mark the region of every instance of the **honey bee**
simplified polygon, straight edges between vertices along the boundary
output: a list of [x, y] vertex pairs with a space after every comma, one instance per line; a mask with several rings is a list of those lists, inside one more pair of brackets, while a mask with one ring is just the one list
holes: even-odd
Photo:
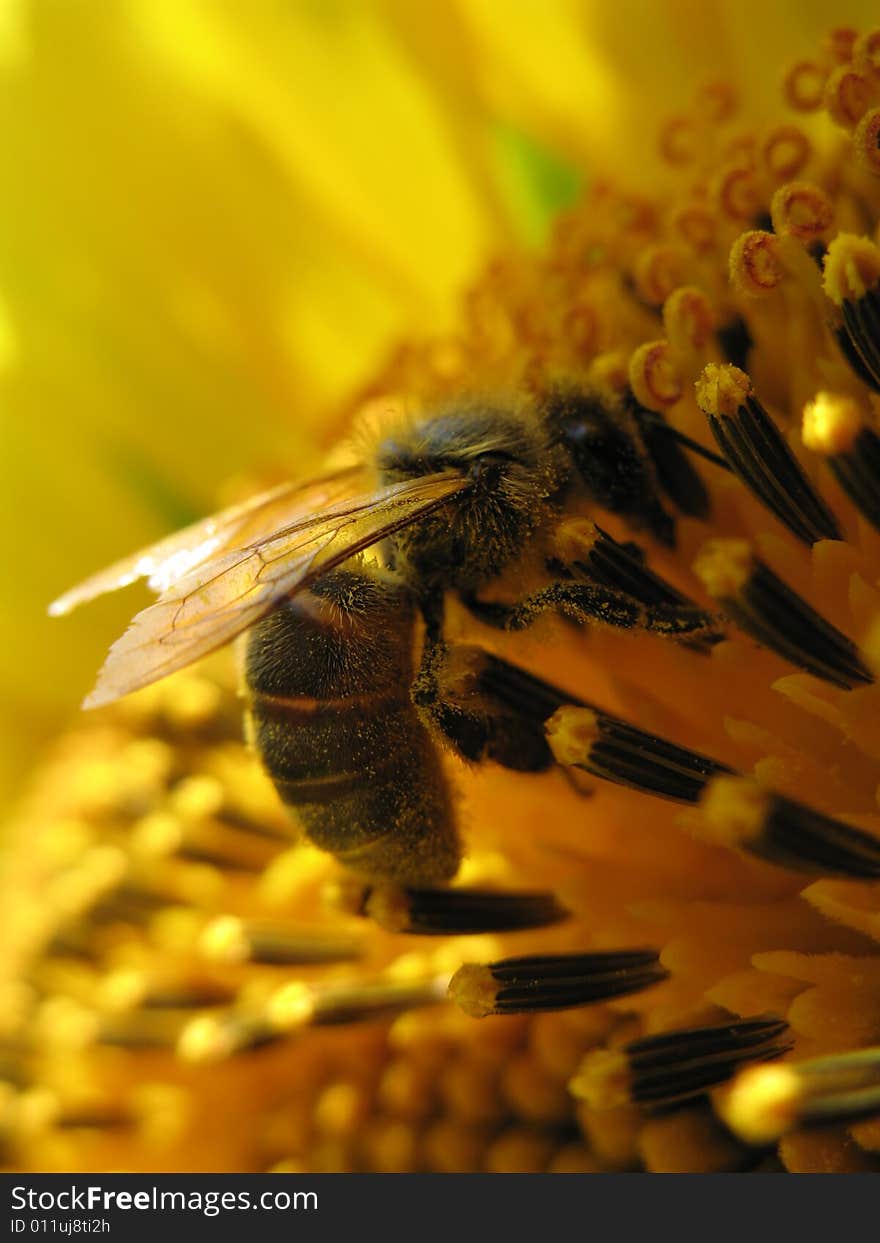
[[[703, 506], [702, 484], [673, 438], [589, 394], [565, 391], [528, 404], [465, 399], [382, 429], [359, 463], [302, 484], [283, 485], [195, 524], [100, 572], [59, 598], [49, 609], [55, 616], [143, 577], [158, 595], [112, 647], [85, 708], [106, 704], [181, 669], [245, 632], [244, 674], [250, 735], [283, 801], [295, 810], [308, 837], [363, 877], [411, 886], [441, 884], [454, 877], [462, 854], [438, 742], [470, 761], [492, 760], [513, 769], [535, 773], [551, 766], [541, 704], [495, 694], [479, 673], [487, 654], [446, 641], [444, 605], [451, 594], [480, 622], [507, 630], [524, 628], [549, 611], [582, 625], [597, 620], [618, 627], [642, 627], [693, 643], [708, 630], [707, 614], [647, 569], [638, 546], [618, 543], [580, 518], [588, 505], [600, 505], [670, 545], [675, 525], [660, 500], [661, 489], [686, 513]], [[497, 600], [497, 585], [513, 581], [524, 564], [541, 573], [539, 588], [509, 601]]]

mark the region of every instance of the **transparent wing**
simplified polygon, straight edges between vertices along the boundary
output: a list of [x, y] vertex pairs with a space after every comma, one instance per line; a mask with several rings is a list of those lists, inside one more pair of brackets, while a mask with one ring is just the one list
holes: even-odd
[[94, 689], [82, 706], [91, 708], [106, 704], [188, 665], [226, 643], [259, 620], [283, 597], [306, 589], [317, 577], [396, 531], [417, 521], [469, 485], [460, 475], [440, 474], [409, 481], [344, 501], [241, 548], [229, 550], [192, 569], [170, 586], [155, 603], [136, 615], [125, 634], [112, 646]]
[[271, 533], [287, 526], [299, 515], [313, 514], [339, 501], [357, 487], [363, 468], [355, 466], [303, 483], [283, 484], [190, 525], [98, 572], [62, 595], [49, 606], [50, 616], [61, 616], [99, 595], [115, 591], [143, 578], [147, 579], [149, 587], [159, 594], [195, 568], [229, 548], [241, 547], [254, 541], [262, 534]]

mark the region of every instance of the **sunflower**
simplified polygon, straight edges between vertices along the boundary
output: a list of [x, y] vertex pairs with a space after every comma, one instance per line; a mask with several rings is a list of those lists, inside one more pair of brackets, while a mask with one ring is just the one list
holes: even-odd
[[[59, 407], [51, 435], [70, 447], [50, 503], [73, 511], [95, 484], [93, 523], [131, 526], [201, 507], [207, 441], [219, 473], [255, 476], [267, 458], [314, 464], [322, 440], [394, 403], [431, 406], [472, 390], [515, 392], [523, 402], [588, 401], [649, 456], [660, 507], [637, 528], [610, 496], [559, 534], [559, 560], [628, 602], [636, 627], [547, 618], [515, 635], [454, 615], [453, 635], [482, 648], [481, 687], [537, 723], [557, 763], [542, 775], [446, 759], [467, 854], [451, 889], [398, 890], [362, 884], [302, 840], [243, 742], [230, 663], [222, 656], [151, 687], [65, 732], [41, 767], [7, 835], [2, 1111], [9, 1166], [33, 1170], [859, 1171], [877, 1168], [880, 1059], [876, 675], [880, 667], [880, 522], [877, 341], [880, 34], [838, 27], [812, 48], [794, 48], [781, 8], [731, 25], [729, 41], [696, 21], [663, 58], [644, 30], [632, 55], [646, 94], [623, 90], [603, 49], [602, 11], [558, 4], [537, 28], [529, 4], [499, 22], [492, 6], [439, 7], [422, 26], [405, 5], [282, 8], [215, 5], [33, 6], [8, 34], [6, 93], [35, 123], [20, 140], [23, 167], [53, 139], [40, 210], [27, 215], [9, 287], [8, 349], [24, 461], [45, 452], [45, 428], [24, 417], [73, 380], [87, 412], [76, 432]], [[428, 211], [434, 240], [415, 275], [405, 262], [414, 234], [388, 225], [361, 175], [435, 140], [451, 168], [431, 194], [413, 165], [399, 220]], [[366, 57], [399, 142], [346, 97], [353, 150], [322, 141], [331, 101], [319, 51], [355, 75]], [[651, 91], [693, 55], [712, 75], [661, 122], [653, 155], [633, 159]], [[776, 106], [744, 51], [757, 38], [788, 51]], [[89, 68], [92, 90], [61, 109], [72, 62]], [[586, 159], [618, 158], [568, 206]], [[492, 238], [492, 256], [454, 313], [452, 297]], [[73, 223], [92, 238], [89, 266], [65, 240]], [[91, 350], [63, 348], [72, 324], [92, 325]], [[422, 83], [439, 83], [452, 106], [442, 118]], [[91, 569], [57, 541], [57, 564]], [[288, 102], [302, 88], [322, 123]], [[190, 393], [196, 412], [185, 430], [177, 412]], [[150, 147], [173, 159], [157, 180]], [[317, 307], [342, 306], [331, 332]], [[130, 159], [131, 117], [145, 140]], [[96, 159], [95, 135], [119, 161]], [[698, 621], [671, 634], [670, 616]]]

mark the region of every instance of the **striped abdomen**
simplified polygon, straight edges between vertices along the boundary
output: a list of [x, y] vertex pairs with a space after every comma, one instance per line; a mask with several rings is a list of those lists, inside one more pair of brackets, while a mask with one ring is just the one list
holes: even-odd
[[253, 740], [283, 801], [295, 810], [310, 840], [365, 876], [411, 885], [428, 885], [450, 879], [457, 869], [460, 853], [451, 804], [437, 749], [412, 705], [414, 615], [406, 591], [354, 571], [336, 570], [262, 620], [247, 636], [246, 673]]

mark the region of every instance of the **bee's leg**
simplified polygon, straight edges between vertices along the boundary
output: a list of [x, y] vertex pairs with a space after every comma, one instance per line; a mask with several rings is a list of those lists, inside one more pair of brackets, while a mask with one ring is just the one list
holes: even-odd
[[481, 622], [500, 629], [520, 630], [532, 625], [543, 612], [554, 611], [579, 625], [597, 620], [622, 629], [640, 628], [681, 639], [689, 645], [704, 648], [720, 640], [711, 615], [646, 566], [643, 552], [637, 545], [618, 542], [592, 522], [577, 517], [562, 521], [553, 534], [553, 544], [546, 565], [556, 581], [513, 604], [482, 600], [472, 593], [462, 595], [462, 602]]
[[476, 618], [487, 625], [503, 630], [521, 630], [530, 627], [544, 612], [555, 612], [580, 626], [596, 620], [620, 629], [638, 628], [672, 637], [703, 637], [710, 629], [714, 620], [710, 614], [696, 606], [670, 605], [647, 606], [638, 600], [619, 591], [589, 582], [557, 581], [513, 604], [484, 601], [473, 595], [462, 595], [463, 603]]
[[[692, 618], [699, 605], [648, 567], [644, 551], [636, 542], [618, 542], [594, 522], [581, 518], [568, 518], [560, 522], [555, 531], [551, 554], [546, 563], [548, 571], [560, 581], [587, 583], [621, 593], [641, 604], [649, 615], [659, 612], [661, 618], [680, 614], [685, 618]], [[707, 629], [695, 637], [688, 631], [682, 642], [698, 650], [708, 650], [724, 636], [720, 631]], [[705, 625], [710, 626], [712, 619], [705, 613]]]
[[696, 803], [709, 779], [733, 772], [727, 765], [641, 729], [487, 651], [475, 647], [461, 650], [459, 661], [467, 659], [471, 691], [497, 713], [514, 715], [521, 724], [529, 723], [540, 728], [555, 761], [564, 771], [573, 770], [660, 797], [686, 803]]
[[[666, 799], [687, 803], [697, 802], [709, 779], [732, 772], [725, 764], [643, 730], [475, 645], [449, 646], [435, 686], [437, 699], [426, 707], [428, 719], [461, 755], [473, 760], [491, 760], [516, 771], [540, 772], [557, 763], [565, 772], [599, 778]], [[461, 722], [465, 719], [480, 726], [480, 748], [463, 748]], [[479, 736], [472, 731], [466, 739], [472, 744]]]
[[542, 720], [508, 709], [482, 693], [475, 679], [472, 652], [480, 655], [480, 649], [448, 645], [442, 633], [442, 608], [431, 600], [425, 613], [426, 629], [421, 662], [411, 688], [411, 699], [428, 726], [439, 732], [461, 758], [475, 762], [490, 759], [516, 771], [537, 772], [550, 768], [554, 761], [544, 733]]

